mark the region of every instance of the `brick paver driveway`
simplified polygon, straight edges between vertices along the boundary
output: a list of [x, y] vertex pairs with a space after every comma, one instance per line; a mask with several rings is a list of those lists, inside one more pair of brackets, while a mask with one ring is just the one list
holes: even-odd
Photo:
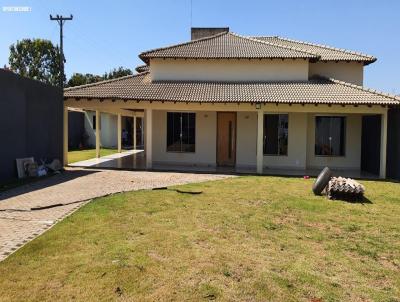
[[[158, 172], [141, 172], [106, 170], [69, 169], [64, 173], [7, 191], [0, 194], [0, 261], [26, 243], [34, 238], [93, 198], [119, 192], [174, 185], [218, 179], [229, 177], [225, 175], [205, 174]], [[29, 211], [33, 207], [41, 207], [61, 203], [73, 203], [68, 205], [36, 211]]]

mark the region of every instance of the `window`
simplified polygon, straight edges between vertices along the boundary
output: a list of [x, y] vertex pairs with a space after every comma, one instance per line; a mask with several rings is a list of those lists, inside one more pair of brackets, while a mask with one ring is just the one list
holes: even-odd
[[264, 155], [288, 155], [288, 114], [264, 114]]
[[171, 112], [167, 112], [167, 151], [174, 152], [195, 152], [195, 113]]
[[92, 120], [92, 127], [94, 131], [96, 128], [96, 115], [93, 115]]
[[345, 156], [345, 131], [346, 119], [345, 117], [325, 116], [321, 116], [316, 118], [315, 123], [316, 127], [315, 134], [315, 155], [324, 156]]

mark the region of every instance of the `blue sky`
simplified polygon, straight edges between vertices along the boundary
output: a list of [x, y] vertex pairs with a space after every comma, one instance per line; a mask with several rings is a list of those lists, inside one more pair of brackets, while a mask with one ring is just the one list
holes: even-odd
[[[117, 66], [124, 66], [132, 69], [141, 63], [137, 56], [141, 51], [185, 41], [190, 39], [190, 25], [199, 27], [228, 26], [235, 32], [245, 35], [276, 35], [360, 51], [378, 57], [378, 61], [366, 67], [364, 85], [400, 95], [400, 1], [396, 0], [317, 0], [282, 0], [278, 1], [264, 0], [193, 0], [192, 23], [190, 16], [190, 0], [96, 0], [0, 0], [0, 67], [8, 62], [9, 45], [23, 38], [40, 38], [51, 39], [55, 44], [59, 42], [58, 25], [48, 19], [50, 14], [74, 15], [74, 20], [65, 24], [65, 54], [67, 59], [66, 72], [68, 77], [74, 72], [101, 74]], [[31, 7], [31, 12], [4, 12], [2, 7], [25, 6]]]

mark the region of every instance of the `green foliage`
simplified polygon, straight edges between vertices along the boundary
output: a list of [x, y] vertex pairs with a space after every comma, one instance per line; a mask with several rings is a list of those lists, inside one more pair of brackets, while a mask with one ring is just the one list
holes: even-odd
[[108, 80], [128, 75], [132, 75], [133, 74], [132, 70], [126, 68], [120, 67], [116, 68], [114, 68], [114, 69], [107, 73], [107, 72], [102, 76], [90, 74], [91, 73], [84, 74], [78, 73], [74, 73], [67, 83], [67, 87], [72, 87], [81, 85], [90, 84], [105, 80]]
[[[42, 39], [25, 39], [10, 46], [9, 64], [12, 71], [22, 76], [41, 81], [55, 86], [59, 85], [60, 73], [60, 69], [59, 50], [58, 46], [54, 46], [51, 41]], [[110, 72], [105, 73], [101, 76], [88, 73], [84, 74], [80, 73], [74, 73], [67, 83], [67, 87], [72, 87], [82, 85], [95, 83], [103, 80], [107, 80], [133, 74], [132, 70], [123, 67], [113, 68]], [[65, 81], [65, 74], [64, 76], [64, 83]]]
[[132, 70], [128, 69], [129, 68], [117, 67], [119, 68], [115, 68], [108, 73], [105, 73], [103, 77], [105, 80], [110, 79], [112, 79], [124, 76], [131, 75], [133, 74]]
[[10, 46], [10, 54], [9, 59], [10, 69], [14, 72], [22, 76], [41, 81], [48, 84], [54, 85], [58, 85], [60, 76], [59, 59], [59, 48], [53, 45], [51, 41], [40, 39], [24, 39]]
[[69, 80], [67, 84], [67, 87], [71, 87], [83, 85], [88, 84], [90, 84], [104, 80], [102, 79], [104, 78], [100, 76], [87, 73], [88, 74], [74, 73]]

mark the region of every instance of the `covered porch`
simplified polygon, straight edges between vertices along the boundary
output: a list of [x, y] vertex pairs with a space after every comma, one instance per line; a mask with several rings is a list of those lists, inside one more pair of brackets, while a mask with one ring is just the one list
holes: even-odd
[[[72, 106], [87, 110], [94, 110], [98, 116], [103, 112], [119, 115], [141, 111], [144, 119], [144, 150], [135, 150], [131, 153], [120, 150], [118, 154], [83, 163], [74, 163], [76, 165], [99, 168], [135, 170], [186, 171], [204, 173], [229, 173], [301, 176], [305, 175], [316, 176], [325, 165], [331, 167], [337, 175], [358, 178], [385, 178], [386, 167], [387, 108], [383, 106], [360, 106], [284, 104], [200, 104], [161, 102], [130, 102], [106, 100], [90, 100], [90, 101], [70, 99], [65, 101], [66, 109]], [[315, 123], [318, 116], [345, 117], [344, 151], [343, 155], [315, 155], [316, 132]], [[193, 113], [195, 117], [195, 143], [194, 152], [168, 151], [168, 112]], [[270, 116], [287, 115], [287, 149], [285, 154], [266, 154], [266, 142], [271, 134], [266, 127], [266, 119]], [[218, 159], [219, 121], [219, 116], [224, 113], [231, 113], [234, 119], [227, 145], [233, 147], [233, 163], [221, 164]], [[368, 140], [363, 120], [369, 117], [379, 118], [379, 139], [369, 143], [363, 140], [363, 135]], [[371, 145], [375, 146], [374, 160], [378, 162], [378, 171], [374, 172], [363, 170], [362, 159], [364, 149]], [[96, 126], [96, 139], [101, 130]], [[96, 141], [96, 149], [100, 147], [100, 141]], [[367, 150], [366, 155], [371, 153]]]

